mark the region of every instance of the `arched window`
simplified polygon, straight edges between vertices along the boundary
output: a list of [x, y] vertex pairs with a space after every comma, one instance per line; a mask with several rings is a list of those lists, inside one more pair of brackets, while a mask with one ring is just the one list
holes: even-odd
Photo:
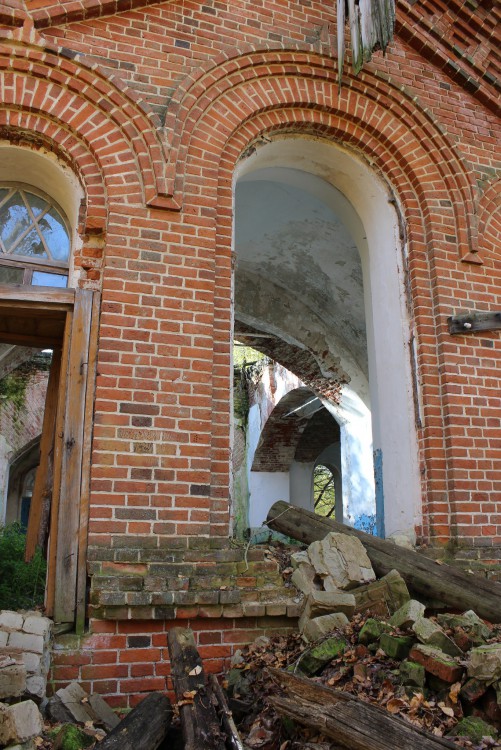
[[54, 200], [42, 192], [30, 186], [12, 183], [0, 183], [0, 283], [6, 283], [62, 287], [67, 287], [70, 250], [70, 239], [68, 226], [65, 218]]

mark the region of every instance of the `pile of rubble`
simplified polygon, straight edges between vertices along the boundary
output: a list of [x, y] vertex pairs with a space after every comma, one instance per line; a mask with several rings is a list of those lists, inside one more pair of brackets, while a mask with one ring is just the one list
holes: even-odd
[[[300, 706], [321, 705], [328, 687], [385, 708], [391, 714], [427, 731], [433, 738], [444, 737], [439, 747], [501, 747], [497, 742], [501, 727], [501, 627], [489, 624], [470, 610], [463, 613], [443, 613], [427, 617], [426, 606], [411, 596], [404, 580], [395, 569], [377, 581], [364, 545], [355, 537], [333, 532], [291, 557], [292, 568], [287, 572], [292, 582], [304, 595], [303, 611], [299, 621], [300, 638], [281, 639], [279, 643], [257, 643], [238, 655], [228, 676], [228, 688], [233, 708], [242, 714], [247, 747], [264, 749], [276, 746], [290, 749], [310, 746], [297, 734], [288, 736], [283, 730], [284, 717], [309, 727], [310, 735], [323, 736], [327, 719], [320, 710], [301, 713]], [[286, 673], [294, 675], [299, 684], [283, 677]], [[273, 722], [278, 713], [283, 720]], [[332, 693], [333, 702], [340, 698]], [[279, 674], [274, 668], [286, 670]]]
[[50, 664], [51, 634], [52, 622], [36, 611], [22, 613], [3, 610], [0, 613], [0, 746], [15, 747], [40, 734], [43, 727], [43, 720], [38, 706], [45, 701], [47, 676]]

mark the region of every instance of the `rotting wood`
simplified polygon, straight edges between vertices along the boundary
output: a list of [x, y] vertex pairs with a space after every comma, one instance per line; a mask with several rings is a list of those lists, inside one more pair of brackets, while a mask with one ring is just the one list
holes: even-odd
[[56, 574], [57, 583], [54, 604], [54, 617], [57, 622], [73, 622], [75, 617], [80, 509], [80, 501], [86, 394], [93, 293], [89, 290], [80, 290], [76, 290], [71, 332], [66, 389], [65, 413], [62, 444], [62, 466], [58, 520]]
[[445, 606], [463, 610], [472, 609], [480, 616], [492, 622], [501, 622], [501, 584], [462, 571], [445, 564], [441, 564], [414, 551], [398, 546], [389, 540], [384, 540], [347, 526], [329, 518], [325, 518], [300, 508], [294, 507], [283, 501], [278, 501], [270, 508], [266, 523], [270, 528], [307, 544], [322, 539], [330, 532], [334, 531], [356, 536], [363, 543], [376, 574], [381, 578], [395, 568], [402, 575], [411, 592], [428, 600], [441, 601]]
[[50, 519], [49, 546], [47, 558], [47, 578], [45, 602], [45, 612], [48, 617], [53, 617], [54, 611], [56, 584], [56, 571], [58, 540], [58, 527], [62, 466], [62, 444], [65, 415], [68, 363], [71, 335], [73, 312], [67, 312], [63, 341], [61, 359], [60, 388], [59, 387], [55, 432], [53, 463], [53, 484]]
[[46, 395], [41, 439], [40, 444], [40, 461], [37, 469], [30, 509], [26, 536], [25, 559], [28, 563], [32, 559], [37, 547], [44, 548], [47, 531], [53, 476], [52, 466], [54, 442], [54, 436], [61, 365], [61, 350], [56, 348], [53, 352]]
[[87, 547], [90, 483], [91, 451], [91, 442], [95, 379], [97, 362], [100, 298], [100, 294], [94, 293], [92, 303], [92, 318], [89, 338], [87, 376], [83, 433], [82, 464], [80, 503], [80, 516], [78, 542], [77, 578], [76, 589], [76, 620], [75, 625], [77, 633], [83, 633], [85, 626], [86, 594], [87, 582]]
[[155, 692], [150, 694], [129, 713], [98, 745], [100, 750], [155, 750], [162, 743], [169, 729], [172, 719], [172, 707], [167, 696], [159, 692]]
[[11, 310], [14, 308], [31, 308], [33, 312], [37, 313], [42, 309], [52, 310], [57, 309], [68, 311], [72, 309], [75, 298], [75, 290], [70, 288], [64, 288], [18, 285], [0, 284], [0, 306], [4, 306]]
[[224, 693], [215, 675], [210, 675], [210, 685], [218, 704], [218, 712], [228, 740], [229, 750], [244, 750], [244, 746], [240, 738], [239, 733], [230, 710]]
[[351, 695], [337, 691], [307, 679], [281, 670], [269, 669], [270, 674], [282, 687], [286, 695], [271, 695], [268, 700], [279, 713], [316, 730], [335, 740], [336, 744], [349, 750], [419, 750], [425, 747], [429, 750], [454, 750], [457, 746], [448, 740], [431, 734], [397, 716], [392, 715], [379, 707], [362, 701]]
[[184, 743], [184, 750], [224, 750], [226, 746], [225, 737], [221, 730], [211, 691], [206, 682], [201, 658], [196, 648], [192, 631], [186, 628], [176, 627], [168, 631], [168, 644], [174, 688], [181, 721]]
[[345, 26], [348, 22], [352, 54], [352, 68], [357, 75], [364, 63], [370, 61], [373, 52], [380, 49], [384, 52], [393, 37], [395, 22], [395, 0], [337, 0], [337, 35], [338, 79], [340, 89], [345, 56]]

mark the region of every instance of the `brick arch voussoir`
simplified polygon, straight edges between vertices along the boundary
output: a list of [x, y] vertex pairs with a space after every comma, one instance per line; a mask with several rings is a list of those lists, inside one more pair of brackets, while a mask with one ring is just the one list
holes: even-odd
[[79, 212], [77, 231], [82, 240], [81, 246], [74, 251], [74, 266], [80, 268], [79, 285], [87, 288], [100, 289], [103, 254], [96, 253], [96, 238], [99, 245], [105, 247], [108, 210], [108, 202], [106, 186], [100, 166], [86, 143], [62, 125], [58, 125], [52, 120], [39, 113], [5, 108], [0, 111], [0, 139], [20, 147], [53, 154], [70, 169], [79, 181], [85, 197]]
[[426, 215], [433, 215], [433, 206], [429, 196], [430, 180], [426, 190], [418, 169], [413, 169], [413, 161], [421, 161], [421, 171], [435, 176], [430, 185], [445, 187], [454, 217], [455, 249], [459, 245], [462, 253], [476, 250], [476, 237], [463, 228], [474, 225], [473, 186], [460, 156], [427, 111], [417, 105], [414, 98], [369, 71], [352, 80], [338, 97], [335, 72], [330, 59], [314, 53], [282, 50], [249, 53], [223, 61], [220, 65], [200, 73], [176, 93], [165, 122], [171, 131], [171, 163], [177, 162], [179, 175], [174, 188], [182, 192], [184, 166], [193, 151], [202, 147], [204, 159], [211, 158], [216, 161], [230, 135], [230, 130], [235, 130], [258, 112], [269, 108], [294, 106], [311, 109], [324, 108], [346, 122], [344, 138], [350, 140], [350, 130], [356, 121], [366, 130], [372, 129], [384, 143], [386, 133], [401, 133], [395, 157], [405, 171], [409, 172], [420, 201], [420, 211]]
[[499, 238], [501, 235], [501, 179], [498, 178], [485, 189], [479, 201], [478, 212], [480, 247], [482, 251], [486, 254], [486, 259], [499, 257], [500, 253], [499, 246]]
[[282, 397], [269, 416], [263, 428], [255, 453], [252, 466], [252, 471], [287, 471], [294, 458], [298, 443], [309, 420], [303, 416], [300, 411], [295, 411], [306, 404], [315, 395], [309, 388], [301, 387], [292, 390]]
[[6, 104], [41, 113], [72, 130], [88, 142], [94, 141], [93, 148], [105, 178], [111, 185], [127, 151], [131, 164], [127, 181], [135, 180], [144, 202], [157, 207], [178, 208], [171, 198], [166, 175], [166, 157], [163, 140], [155, 116], [147, 112], [147, 106], [115, 76], [108, 76], [95, 65], [87, 65], [84, 54], [69, 59], [64, 50], [29, 46], [24, 47], [5, 45], [0, 48], [0, 65], [4, 79], [4, 100]]

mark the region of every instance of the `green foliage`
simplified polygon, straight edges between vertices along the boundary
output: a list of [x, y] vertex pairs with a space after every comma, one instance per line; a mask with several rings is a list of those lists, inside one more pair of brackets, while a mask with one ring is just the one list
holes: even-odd
[[19, 413], [25, 407], [26, 392], [30, 379], [34, 373], [41, 371], [46, 371], [50, 368], [51, 360], [51, 356], [41, 352], [35, 355], [2, 378], [0, 378], [0, 406], [9, 404], [13, 404], [15, 419]]
[[270, 361], [265, 355], [250, 347], [235, 344], [233, 351], [234, 373], [234, 381], [233, 400], [235, 417], [241, 422], [242, 426], [246, 427], [249, 408], [249, 383], [257, 384], [263, 369]]
[[27, 609], [43, 603], [45, 586], [46, 563], [40, 550], [37, 550], [33, 560], [29, 563], [24, 563], [25, 539], [25, 534], [18, 522], [4, 527], [0, 528], [0, 609]]
[[314, 509], [316, 513], [325, 517], [333, 517], [335, 509], [335, 497], [334, 474], [325, 466], [320, 464], [315, 467], [313, 479], [314, 487]]

